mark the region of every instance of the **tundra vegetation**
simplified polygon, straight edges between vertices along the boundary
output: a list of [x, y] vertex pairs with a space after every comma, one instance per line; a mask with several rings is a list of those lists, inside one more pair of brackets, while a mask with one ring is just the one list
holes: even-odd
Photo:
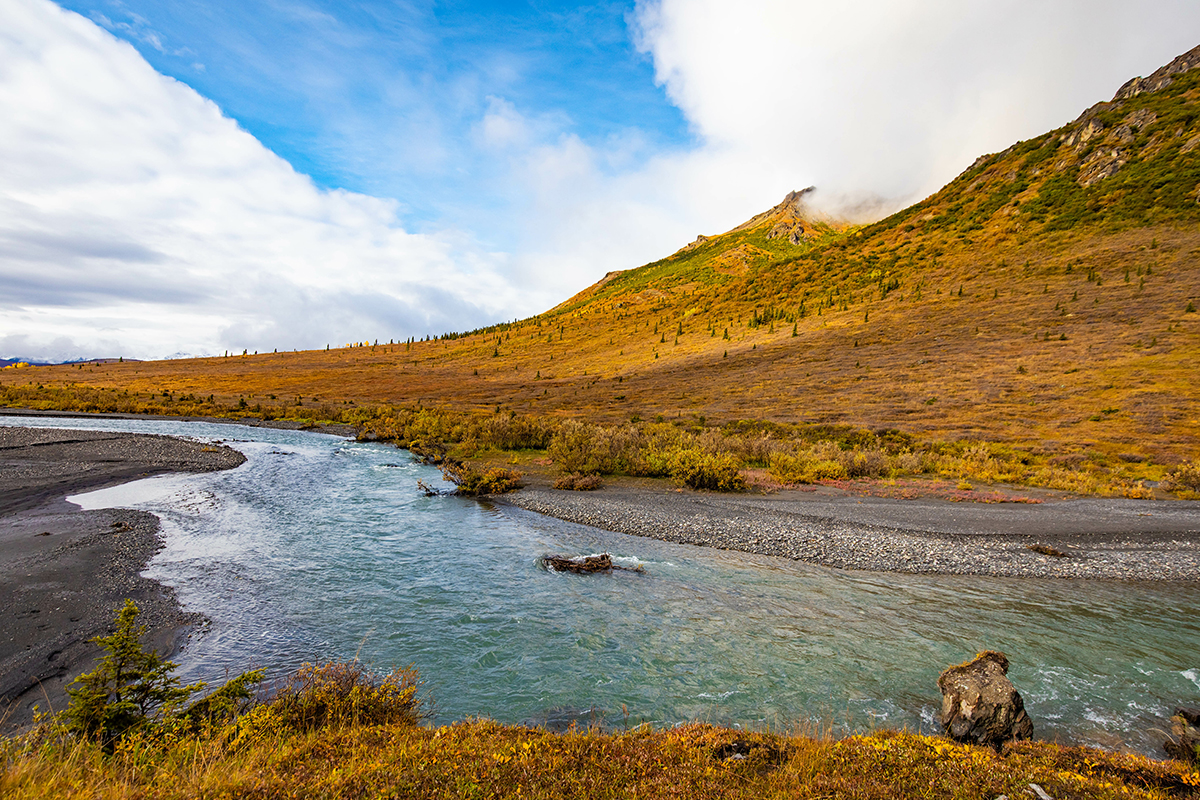
[[870, 429], [846, 425], [735, 420], [717, 428], [698, 417], [631, 421], [607, 426], [553, 415], [528, 415], [509, 410], [466, 410], [429, 406], [315, 404], [289, 408], [285, 417], [189, 396], [140, 398], [121, 390], [86, 387], [0, 387], [0, 403], [9, 406], [91, 412], [114, 412], [259, 419], [290, 419], [305, 427], [340, 423], [355, 427], [360, 437], [393, 443], [440, 467], [464, 495], [499, 493], [519, 487], [521, 474], [492, 462], [549, 458], [563, 477], [612, 475], [669, 479], [695, 490], [745, 491], [748, 476], [754, 488], [874, 479], [888, 481], [911, 478], [1036, 487], [1078, 494], [1148, 498], [1168, 492], [1185, 499], [1200, 496], [1200, 463], [1195, 460], [1166, 464], [1095, 441], [1070, 448], [964, 439], [950, 441], [919, 437], [894, 429]]

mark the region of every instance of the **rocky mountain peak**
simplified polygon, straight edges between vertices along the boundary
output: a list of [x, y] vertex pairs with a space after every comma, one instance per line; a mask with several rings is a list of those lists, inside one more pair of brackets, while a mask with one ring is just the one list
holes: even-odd
[[1145, 92], [1157, 91], [1168, 86], [1176, 75], [1189, 71], [1200, 66], [1200, 45], [1179, 56], [1147, 77], [1135, 77], [1123, 85], [1114, 96], [1113, 102], [1129, 99]]

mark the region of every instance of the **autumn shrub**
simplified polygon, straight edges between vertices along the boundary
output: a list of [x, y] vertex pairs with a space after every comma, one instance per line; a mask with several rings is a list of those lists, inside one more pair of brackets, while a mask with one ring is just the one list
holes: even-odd
[[761, 467], [769, 465], [772, 455], [781, 451], [785, 452], [791, 449], [785, 440], [776, 436], [772, 431], [768, 430], [753, 435], [743, 436], [734, 434], [723, 437], [723, 441], [713, 442], [710, 446], [713, 451], [721, 451], [733, 453], [747, 465]]
[[583, 491], [590, 491], [597, 490], [603, 487], [603, 483], [601, 477], [595, 474], [584, 476], [577, 473], [560, 477], [553, 483], [553, 488], [562, 490]]
[[543, 417], [531, 416], [519, 416], [513, 412], [505, 414], [492, 414], [476, 421], [476, 437], [481, 446], [499, 450], [547, 449], [560, 423]]
[[842, 479], [847, 477], [846, 469], [839, 459], [830, 457], [824, 453], [813, 453], [818, 448], [811, 448], [798, 454], [789, 454], [780, 450], [772, 455], [768, 467], [771, 474], [775, 479], [785, 484], [809, 484], [821, 481]]
[[522, 473], [503, 467], [495, 467], [485, 470], [481, 470], [468, 463], [447, 458], [441, 465], [443, 477], [456, 485], [455, 494], [471, 497], [475, 496], [506, 493], [521, 488]]
[[746, 491], [745, 480], [739, 471], [740, 462], [732, 453], [711, 454], [696, 448], [676, 450], [671, 459], [671, 478], [691, 489], [730, 492]]
[[256, 732], [285, 730], [309, 731], [327, 727], [345, 727], [386, 724], [417, 724], [424, 718], [423, 701], [419, 694], [421, 682], [414, 668], [394, 669], [382, 675], [367, 669], [358, 660], [320, 664], [305, 664], [278, 689], [270, 700], [252, 709], [239, 719], [239, 736], [244, 739], [254, 736]]
[[921, 474], [927, 471], [929, 467], [927, 457], [925, 453], [911, 451], [906, 449], [900, 453], [895, 457], [894, 462], [897, 471], [909, 474]]
[[879, 449], [866, 449], [862, 450], [843, 451], [839, 459], [846, 471], [847, 476], [851, 478], [871, 478], [880, 477], [888, 473], [890, 469], [890, 461], [887, 453]]
[[562, 471], [570, 473], [591, 474], [611, 474], [614, 470], [613, 439], [607, 430], [599, 426], [568, 420], [561, 424], [549, 443], [547, 454]]
[[1186, 492], [1191, 493], [1200, 492], [1200, 459], [1181, 464], [1166, 474], [1160, 483], [1161, 487], [1168, 491], [1180, 493]]
[[622, 461], [627, 472], [632, 475], [647, 477], [664, 477], [672, 475], [674, 455], [681, 449], [695, 446], [694, 437], [676, 426], [666, 423], [657, 422], [638, 425], [629, 433]]

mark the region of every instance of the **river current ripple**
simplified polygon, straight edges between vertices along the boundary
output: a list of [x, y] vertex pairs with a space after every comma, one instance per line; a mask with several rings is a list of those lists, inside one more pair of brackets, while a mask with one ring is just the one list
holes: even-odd
[[[146, 574], [176, 589], [183, 606], [212, 620], [178, 657], [184, 678], [215, 681], [253, 666], [281, 675], [305, 662], [358, 657], [380, 670], [413, 664], [427, 683], [439, 722], [484, 716], [508, 723], [594, 721], [616, 727], [646, 722], [666, 726], [693, 720], [762, 729], [843, 733], [887, 726], [934, 732], [940, 670], [983, 649], [1004, 650], [1039, 737], [1161, 755], [1162, 732], [1174, 707], [1200, 702], [1200, 593], [1185, 585], [846, 572], [778, 559], [630, 537], [461, 498], [423, 496], [416, 483], [440, 484], [438, 471], [413, 462], [404, 450], [327, 435], [209, 423], [131, 420], [0, 418], [6, 424], [160, 433], [228, 443], [248, 456], [247, 463], [231, 471], [201, 475], [163, 476], [71, 498], [87, 508], [125, 506], [159, 515], [167, 543]], [[538, 569], [537, 557], [549, 552], [576, 555], [609, 552], [623, 563], [644, 565], [645, 574], [561, 575]]]

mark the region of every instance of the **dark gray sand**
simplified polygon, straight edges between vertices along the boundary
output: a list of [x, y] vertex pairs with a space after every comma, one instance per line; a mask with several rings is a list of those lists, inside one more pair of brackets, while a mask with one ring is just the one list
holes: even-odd
[[100, 651], [89, 639], [111, 632], [116, 611], [128, 597], [138, 603], [148, 634], [147, 642], [166, 654], [175, 653], [198, 620], [182, 611], [172, 591], [139, 575], [161, 546], [157, 518], [148, 513], [129, 510], [82, 511], [62, 497], [164, 472], [203, 472], [239, 466], [245, 457], [231, 449], [159, 436], [28, 428], [0, 428], [0, 609], [0, 718], [8, 711], [0, 731], [9, 733], [31, 722], [34, 708], [60, 710], [66, 706], [65, 687], [75, 676], [90, 669]]
[[[646, 487], [619, 485], [592, 492], [571, 492], [533, 486], [492, 500], [571, 522], [638, 536], [789, 558], [837, 568], [922, 573], [1200, 582], [1200, 503], [1096, 498], [1048, 501], [1040, 504], [979, 504], [928, 499], [906, 500], [848, 496], [830, 497], [790, 490], [771, 495], [728, 495], [667, 491]], [[1066, 556], [1045, 555], [1028, 549], [1035, 545], [1048, 546]]]

